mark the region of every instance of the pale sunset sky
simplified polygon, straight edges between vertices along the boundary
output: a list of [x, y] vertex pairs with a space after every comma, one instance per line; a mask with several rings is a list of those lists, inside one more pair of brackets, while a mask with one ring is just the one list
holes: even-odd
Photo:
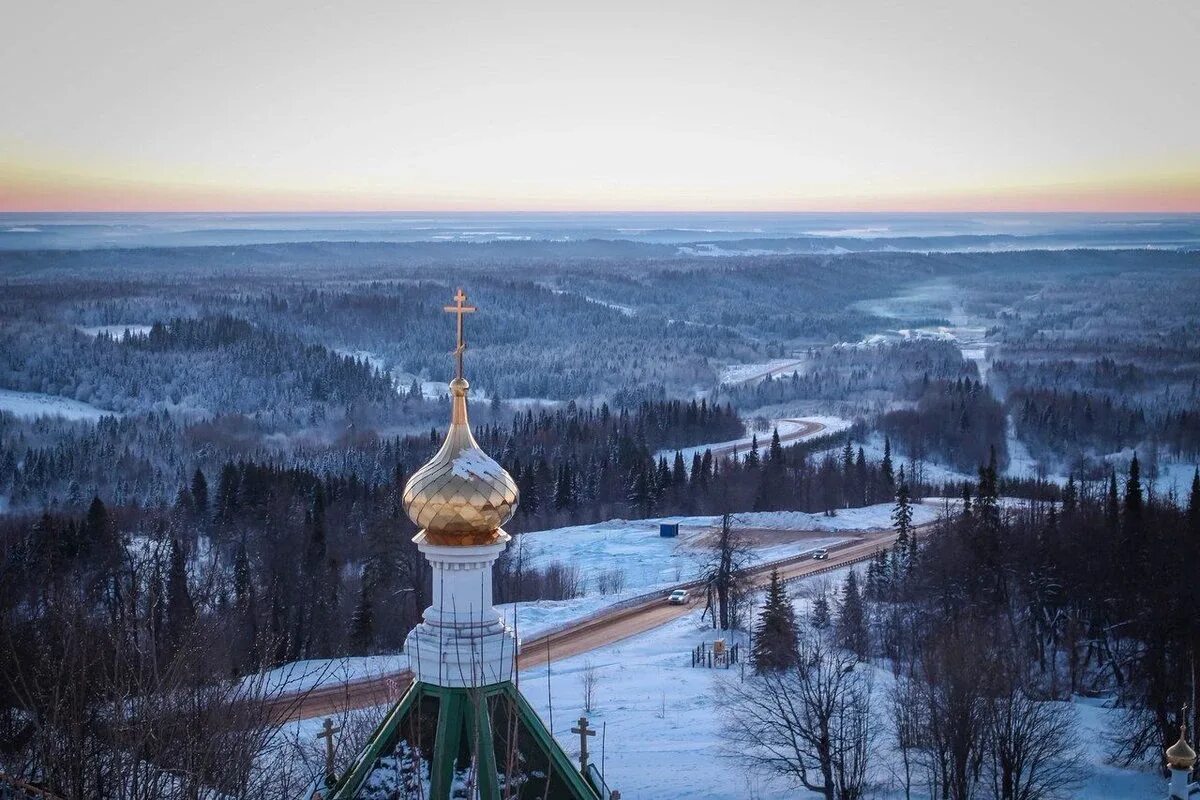
[[628, 0], [283, 2], [2, 1], [3, 45], [0, 49], [0, 211], [624, 210], [1200, 211], [1200, 3], [1195, 0], [984, 2], [972, 0], [744, 0], [729, 2]]

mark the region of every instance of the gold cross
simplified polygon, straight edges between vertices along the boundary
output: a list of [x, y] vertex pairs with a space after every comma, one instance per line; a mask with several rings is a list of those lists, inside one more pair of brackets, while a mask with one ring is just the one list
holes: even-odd
[[444, 306], [444, 311], [457, 314], [457, 345], [454, 351], [457, 369], [456, 376], [459, 380], [463, 378], [463, 357], [466, 347], [464, 335], [464, 315], [478, 310], [473, 306], [465, 305], [466, 296], [462, 289], [458, 288], [454, 297], [455, 305], [451, 306]]

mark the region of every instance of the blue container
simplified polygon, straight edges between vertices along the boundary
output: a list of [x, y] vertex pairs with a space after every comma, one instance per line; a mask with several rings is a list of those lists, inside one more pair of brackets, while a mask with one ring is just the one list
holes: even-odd
[[677, 523], [660, 523], [660, 537], [669, 538], [673, 538], [678, 536], [679, 524]]

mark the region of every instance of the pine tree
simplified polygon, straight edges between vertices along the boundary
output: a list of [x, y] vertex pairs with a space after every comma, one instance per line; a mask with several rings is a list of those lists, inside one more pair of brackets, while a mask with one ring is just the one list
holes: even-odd
[[251, 591], [251, 574], [249, 561], [244, 538], [239, 544], [235, 553], [234, 566], [234, 585], [235, 597], [239, 605], [246, 603], [249, 599]]
[[751, 447], [745, 459], [745, 464], [747, 468], [756, 469], [760, 464], [759, 447], [756, 433], [752, 437]]
[[[892, 520], [897, 533], [896, 548], [898, 558], [907, 558], [912, 526], [913, 512], [910, 504], [908, 487], [906, 483], [901, 483], [896, 494], [896, 504], [892, 512]], [[905, 569], [909, 566], [905, 564]]]
[[198, 467], [194, 473], [191, 484], [191, 490], [192, 500], [197, 513], [203, 516], [207, 513], [209, 500], [208, 495], [208, 484], [203, 472]]
[[1126, 482], [1124, 502], [1124, 516], [1125, 534], [1128, 539], [1133, 540], [1139, 536], [1142, 528], [1143, 506], [1143, 498], [1140, 477], [1140, 465], [1135, 452], [1130, 463], [1128, 478]]
[[757, 673], [784, 669], [798, 662], [797, 633], [793, 609], [777, 571], [773, 571], [765, 602], [755, 628], [751, 659]]
[[370, 654], [374, 645], [374, 629], [373, 608], [367, 583], [363, 581], [361, 588], [358, 603], [352, 616], [349, 635], [352, 652], [364, 655]]
[[640, 513], [642, 517], [649, 517], [653, 502], [653, 491], [650, 478], [644, 465], [639, 465], [634, 467], [626, 497], [630, 505]]
[[856, 572], [852, 569], [848, 574], [844, 587], [837, 627], [838, 642], [842, 647], [855, 653], [860, 660], [866, 660], [869, 648], [869, 641], [864, 603], [859, 590]]
[[556, 482], [554, 500], [554, 506], [555, 510], [562, 510], [570, 508], [573, 504], [572, 478], [571, 469], [569, 464], [564, 464], [559, 467]]
[[178, 651], [180, 645], [189, 632], [195, 617], [194, 605], [189, 590], [183, 549], [178, 539], [172, 539], [166, 589], [166, 609], [165, 624], [167, 635], [168, 653], [172, 655]]
[[1071, 516], [1076, 512], [1078, 505], [1078, 491], [1074, 479], [1073, 473], [1071, 473], [1063, 490], [1062, 497], [1063, 516]]
[[681, 452], [677, 450], [674, 457], [672, 468], [672, 484], [676, 487], [680, 489], [686, 485], [687, 481], [687, 473], [685, 463]]
[[1109, 486], [1105, 504], [1105, 517], [1110, 529], [1114, 531], [1118, 528], [1120, 521], [1120, 507], [1116, 476], [1115, 469], [1110, 474]]
[[847, 438], [842, 452], [841, 471], [842, 506], [849, 509], [854, 493], [854, 452], [851, 440]]
[[1189, 526], [1193, 537], [1200, 538], [1200, 467], [1194, 473], [1189, 496], [1188, 513]]
[[777, 426], [773, 430], [769, 453], [769, 462], [777, 466], [782, 465], [783, 453], [781, 442]]
[[819, 631], [827, 630], [831, 624], [831, 615], [829, 602], [823, 593], [814, 601], [812, 610], [811, 621], [813, 628]]
[[895, 477], [891, 454], [890, 438], [885, 436], [883, 456], [880, 468], [886, 496], [890, 496], [894, 493]]
[[231, 462], [227, 462], [222, 469], [219, 478], [216, 501], [217, 505], [216, 512], [218, 517], [223, 520], [231, 520], [239, 505], [238, 489], [239, 485], [239, 477], [237, 467]]

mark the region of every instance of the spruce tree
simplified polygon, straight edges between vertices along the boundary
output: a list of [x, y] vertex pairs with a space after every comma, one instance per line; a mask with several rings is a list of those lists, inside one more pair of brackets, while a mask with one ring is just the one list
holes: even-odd
[[1115, 469], [1110, 474], [1109, 486], [1105, 504], [1105, 515], [1106, 521], [1110, 529], [1116, 531], [1120, 523], [1120, 507], [1116, 476]]
[[901, 483], [896, 494], [896, 504], [892, 512], [892, 521], [897, 534], [896, 544], [898, 553], [906, 554], [910, 539], [912, 525], [913, 513], [909, 499], [909, 491], [906, 483]]
[[191, 484], [191, 488], [192, 500], [197, 513], [203, 516], [207, 513], [209, 500], [208, 495], [208, 484], [203, 472], [198, 467], [194, 473]]
[[827, 630], [831, 624], [831, 615], [829, 602], [823, 593], [814, 601], [811, 618], [811, 623], [813, 628], [819, 631]]
[[1078, 491], [1074, 479], [1073, 473], [1071, 473], [1063, 490], [1062, 497], [1062, 507], [1064, 516], [1069, 516], [1074, 514], [1078, 506]]
[[858, 586], [858, 581], [855, 571], [851, 570], [848, 574], [844, 587], [837, 627], [838, 642], [844, 648], [851, 651], [861, 660], [865, 660], [869, 650], [869, 643], [865, 607]]
[[352, 652], [363, 655], [370, 654], [374, 645], [374, 627], [373, 610], [368, 584], [364, 581], [361, 587], [358, 603], [352, 616], [349, 635]]
[[165, 624], [167, 635], [168, 652], [172, 655], [177, 652], [180, 645], [190, 630], [195, 617], [194, 605], [189, 590], [184, 556], [181, 544], [178, 539], [172, 539], [166, 589], [166, 613]]
[[777, 571], [773, 571], [766, 598], [754, 631], [754, 642], [751, 655], [753, 665], [757, 673], [779, 670], [792, 666], [798, 662], [797, 633], [793, 609]]
[[895, 477], [891, 454], [890, 438], [885, 436], [883, 456], [880, 468], [886, 496], [890, 496], [894, 493]]
[[759, 449], [757, 436], [755, 433], [752, 437], [751, 447], [745, 459], [745, 464], [748, 469], [756, 469], [760, 463]]
[[1189, 496], [1188, 513], [1189, 526], [1193, 537], [1200, 538], [1200, 467], [1194, 473]]
[[1130, 463], [1128, 478], [1126, 482], [1124, 502], [1124, 516], [1125, 534], [1128, 539], [1133, 540], [1139, 536], [1142, 528], [1143, 506], [1143, 498], [1140, 477], [1140, 465], [1135, 452]]

